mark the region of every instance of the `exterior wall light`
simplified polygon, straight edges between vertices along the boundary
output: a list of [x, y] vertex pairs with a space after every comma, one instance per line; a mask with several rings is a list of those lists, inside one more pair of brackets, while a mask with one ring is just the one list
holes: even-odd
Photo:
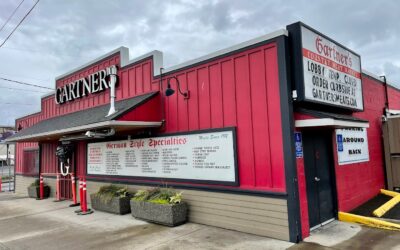
[[174, 94], [175, 92], [175, 90], [171, 88], [171, 84], [170, 83], [171, 79], [175, 79], [177, 83], [179, 93], [184, 96], [184, 99], [188, 99], [190, 97], [188, 89], [186, 92], [182, 92], [180, 88], [180, 83], [177, 77], [176, 76], [172, 76], [174, 77], [169, 78], [167, 82], [167, 88], [165, 92], [165, 95], [168, 97]]

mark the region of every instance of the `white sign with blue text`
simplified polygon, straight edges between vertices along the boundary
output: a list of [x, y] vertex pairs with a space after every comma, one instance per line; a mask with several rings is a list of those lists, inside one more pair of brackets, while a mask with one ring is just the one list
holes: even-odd
[[300, 132], [295, 132], [295, 146], [296, 154], [296, 158], [303, 158], [303, 149], [302, 140], [302, 136]]
[[336, 139], [338, 159], [338, 164], [341, 165], [350, 164], [369, 161], [369, 153], [368, 146], [367, 129], [365, 128], [347, 128], [343, 129], [336, 129]]

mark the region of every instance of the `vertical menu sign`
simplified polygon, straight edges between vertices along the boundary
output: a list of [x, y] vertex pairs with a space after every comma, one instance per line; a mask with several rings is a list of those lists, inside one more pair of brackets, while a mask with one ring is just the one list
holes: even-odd
[[334, 106], [355, 111], [363, 111], [363, 102], [361, 72], [361, 61], [360, 56], [323, 35], [301, 24], [298, 23], [288, 26], [288, 30], [293, 34], [294, 52], [296, 56], [295, 62], [296, 74], [296, 81], [299, 98], [300, 101], [304, 101]]
[[87, 151], [87, 174], [92, 175], [126, 176], [135, 177], [186, 180], [208, 183], [213, 182], [233, 185], [237, 184], [234, 130], [230, 129], [228, 130], [212, 132], [170, 136], [157, 137], [129, 140], [89, 143]]

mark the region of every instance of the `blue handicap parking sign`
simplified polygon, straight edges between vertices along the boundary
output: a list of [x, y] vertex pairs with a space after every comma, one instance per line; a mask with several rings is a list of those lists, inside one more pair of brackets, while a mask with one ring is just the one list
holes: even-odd
[[303, 152], [302, 141], [302, 137], [300, 132], [295, 132], [295, 146], [296, 154], [296, 158], [303, 158]]
[[343, 135], [341, 134], [337, 134], [337, 150], [340, 152], [344, 151], [343, 150]]

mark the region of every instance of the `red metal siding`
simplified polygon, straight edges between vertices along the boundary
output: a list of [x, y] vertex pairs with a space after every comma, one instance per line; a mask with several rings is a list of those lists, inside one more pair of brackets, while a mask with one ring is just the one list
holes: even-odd
[[[333, 133], [334, 152], [336, 179], [339, 211], [349, 211], [355, 208], [374, 196], [385, 186], [384, 169], [384, 161], [382, 152], [381, 123], [385, 101], [385, 93], [384, 85], [380, 82], [368, 76], [362, 75], [363, 84], [364, 106], [364, 112], [353, 112], [353, 116], [361, 119], [368, 120], [370, 126], [367, 130], [368, 136], [370, 161], [368, 162], [344, 165], [339, 166], [337, 160], [337, 155], [335, 137]], [[299, 190], [302, 226], [303, 236], [309, 234], [308, 223], [308, 211], [305, 181], [304, 164], [303, 159], [297, 159], [298, 182]], [[391, 87], [388, 88], [389, 106], [392, 109], [400, 109], [400, 91]], [[310, 119], [315, 118], [307, 115], [296, 113], [295, 120]]]
[[360, 112], [354, 113], [354, 116], [369, 121], [370, 126], [367, 130], [368, 136], [370, 161], [368, 162], [353, 164], [338, 166], [336, 151], [334, 149], [335, 157], [336, 179], [337, 183], [339, 207], [339, 211], [349, 211], [371, 198], [378, 193], [380, 188], [384, 188], [385, 184], [384, 171], [383, 145], [382, 144], [381, 115], [382, 117], [385, 101], [384, 85], [368, 77], [363, 76], [364, 112]]
[[[21, 143], [16, 143], [15, 155], [15, 171], [18, 175], [23, 173], [27, 174], [29, 174], [24, 171], [23, 152], [27, 149], [38, 148], [38, 144], [34, 142], [25, 142]], [[25, 128], [29, 127], [40, 121], [41, 117], [41, 113], [35, 113], [16, 120], [16, 128], [18, 128], [21, 124], [22, 128]]]
[[132, 110], [121, 116], [118, 120], [123, 121], [152, 121], [157, 122], [161, 121], [162, 117], [161, 116], [160, 104], [161, 100], [161, 96], [157, 94], [157, 96], [152, 98], [145, 103], [137, 107]]
[[[166, 133], [233, 126], [237, 127], [237, 149], [240, 184], [241, 188], [280, 191], [285, 191], [284, 164], [280, 108], [280, 100], [276, 44], [269, 44], [239, 53], [192, 68], [178, 72], [174, 75], [179, 79], [182, 91], [190, 90], [190, 98], [186, 99], [177, 93], [167, 98], [165, 107], [166, 119]], [[177, 90], [176, 82], [173, 78], [170, 82], [173, 89]], [[165, 79], [172, 76], [167, 74], [164, 79], [163, 85], [164, 89], [167, 84]]]
[[55, 154], [58, 143], [59, 142], [48, 142], [50, 143], [45, 143], [41, 144], [41, 151], [42, 149], [41, 156], [41, 173], [48, 175], [53, 175], [54, 177], [57, 172], [57, 159]]
[[[240, 184], [240, 188], [279, 191], [285, 191], [284, 161], [281, 125], [280, 102], [277, 57], [277, 46], [274, 42], [224, 57], [183, 70], [174, 74], [179, 80], [182, 91], [190, 90], [190, 99], [185, 99], [178, 93], [176, 81], [171, 79], [171, 86], [177, 93], [167, 98], [163, 94], [149, 102], [155, 108], [163, 101], [166, 124], [164, 132], [167, 133], [235, 126], [237, 130], [237, 150]], [[119, 70], [120, 81], [117, 90], [117, 100], [131, 97], [159, 89], [159, 79], [152, 79], [152, 59], [147, 59]], [[108, 91], [60, 105], [56, 105], [52, 96], [43, 99], [42, 103], [43, 115], [41, 120], [107, 103], [109, 98]], [[98, 63], [57, 81], [57, 86], [61, 86], [113, 64], [118, 64], [120, 55], [116, 54]], [[147, 112], [139, 108], [124, 115], [120, 120], [161, 120], [160, 112]], [[78, 170], [83, 174], [81, 166], [86, 158], [86, 154], [78, 154]], [[165, 91], [168, 77], [174, 76], [168, 74], [164, 76], [162, 86]], [[50, 171], [53, 165], [47, 162], [43, 167]]]
[[388, 86], [388, 91], [389, 107], [390, 109], [399, 110], [400, 110], [400, 92], [399, 90], [394, 88], [390, 86]]
[[86, 160], [87, 158], [86, 154], [87, 150], [87, 146], [86, 142], [82, 141], [78, 142], [77, 141], [76, 148], [76, 173], [77, 177], [81, 177], [85, 176], [86, 170]]

